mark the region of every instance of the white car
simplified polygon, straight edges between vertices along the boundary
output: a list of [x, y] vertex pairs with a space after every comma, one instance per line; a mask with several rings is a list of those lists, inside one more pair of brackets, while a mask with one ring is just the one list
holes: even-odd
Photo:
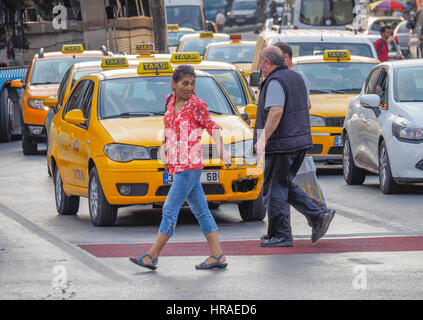
[[343, 175], [347, 184], [362, 184], [368, 172], [379, 174], [380, 188], [383, 193], [395, 193], [399, 191], [399, 184], [423, 183], [423, 59], [408, 60], [386, 62], [374, 67], [368, 76], [360, 94], [350, 102], [348, 112], [344, 122], [342, 137], [344, 142], [343, 149]]

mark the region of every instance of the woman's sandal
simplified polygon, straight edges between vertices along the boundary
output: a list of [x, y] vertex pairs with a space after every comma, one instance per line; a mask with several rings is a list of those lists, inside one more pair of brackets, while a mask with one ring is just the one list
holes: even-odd
[[196, 265], [195, 267], [197, 270], [202, 269], [222, 268], [226, 268], [228, 264], [225, 262], [220, 262], [220, 259], [224, 256], [223, 252], [219, 257], [211, 256], [210, 257], [215, 259], [218, 261], [209, 265], [204, 261], [200, 265]]
[[[144, 255], [133, 257], [134, 256], [129, 257], [129, 260], [138, 265], [149, 269], [151, 270], [155, 270], [157, 267], [156, 265], [158, 261], [159, 260], [152, 257], [152, 256], [148, 254], [144, 254]], [[153, 261], [153, 264], [148, 264], [144, 263], [142, 259], [147, 256]]]

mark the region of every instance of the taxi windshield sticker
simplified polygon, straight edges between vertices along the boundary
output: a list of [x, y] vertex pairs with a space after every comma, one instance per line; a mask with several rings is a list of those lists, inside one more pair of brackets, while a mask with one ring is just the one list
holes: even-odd
[[324, 60], [327, 61], [349, 61], [350, 59], [350, 54], [348, 50], [326, 50], [324, 53]]
[[154, 44], [152, 43], [138, 43], [140, 44], [136, 44], [135, 48], [137, 53], [141, 55], [148, 55], [154, 52]]
[[152, 73], [156, 73], [157, 75], [161, 73], [172, 73], [173, 71], [172, 65], [168, 62], [141, 62], [138, 67], [138, 73], [141, 74]]
[[200, 34], [200, 38], [213, 38], [214, 34], [213, 36], [213, 32], [201, 32]]
[[178, 31], [179, 29], [179, 25], [177, 24], [169, 24], [168, 27], [168, 31]]
[[200, 63], [201, 61], [201, 57], [199, 53], [197, 52], [187, 52], [183, 53], [172, 53], [171, 59], [171, 63], [176, 63], [174, 64], [181, 63]]
[[114, 58], [109, 57], [107, 58], [103, 58], [101, 65], [102, 68], [117, 68], [128, 67], [128, 61], [126, 57], [112, 57]]
[[70, 45], [63, 45], [62, 48], [62, 53], [82, 53], [84, 50], [83, 46], [80, 44], [74, 44]]

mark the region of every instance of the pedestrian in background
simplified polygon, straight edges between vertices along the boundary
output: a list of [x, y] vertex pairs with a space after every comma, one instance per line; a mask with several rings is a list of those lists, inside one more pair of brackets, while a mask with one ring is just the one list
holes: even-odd
[[374, 44], [378, 57], [378, 59], [382, 62], [389, 61], [388, 50], [388, 41], [391, 35], [391, 27], [389, 26], [381, 26], [380, 31], [381, 39], [377, 40]]
[[161, 149], [160, 156], [165, 167], [173, 177], [173, 181], [162, 210], [162, 219], [156, 241], [147, 253], [136, 257], [131, 256], [130, 261], [152, 270], [156, 269], [159, 255], [169, 239], [174, 233], [180, 209], [186, 200], [199, 223], [210, 247], [211, 256], [200, 264], [195, 266], [198, 269], [225, 268], [227, 264], [219, 242], [217, 232], [218, 228], [210, 211], [200, 180], [202, 170], [204, 166], [200, 142], [203, 130], [206, 129], [213, 138], [220, 157], [227, 168], [231, 166], [231, 156], [224, 148], [218, 125], [211, 119], [206, 102], [194, 95], [196, 75], [192, 66], [182, 65], [176, 68], [173, 74], [172, 81], [173, 95], [167, 97], [166, 102], [167, 109], [164, 116], [165, 134], [165, 142]]
[[312, 242], [316, 241], [325, 235], [334, 216], [335, 210], [323, 210], [313, 203], [311, 198], [296, 185], [293, 181], [303, 161], [307, 151], [312, 145], [306, 88], [303, 78], [296, 72], [284, 65], [284, 57], [282, 52], [278, 47], [272, 46], [264, 49], [260, 56], [259, 67], [265, 79], [261, 84], [254, 138], [256, 142], [255, 147], [258, 159], [265, 154], [265, 163], [263, 189], [263, 200], [268, 216], [268, 234], [262, 237], [261, 247], [288, 247], [293, 246], [292, 232], [290, 223], [289, 204], [305, 216], [312, 229]]
[[221, 11], [220, 9], [217, 10], [216, 21], [216, 25], [218, 32], [218, 33], [222, 33], [226, 22], [226, 19], [224, 15]]
[[278, 42], [274, 44], [274, 46], [278, 47], [282, 52], [284, 56], [284, 65], [288, 67], [288, 69], [290, 69], [298, 73], [303, 79], [305, 83], [307, 94], [307, 102], [309, 110], [311, 109], [311, 103], [309, 98], [311, 86], [310, 82], [308, 78], [303, 71], [298, 68], [293, 64], [292, 59], [292, 49], [288, 43], [280, 42]]

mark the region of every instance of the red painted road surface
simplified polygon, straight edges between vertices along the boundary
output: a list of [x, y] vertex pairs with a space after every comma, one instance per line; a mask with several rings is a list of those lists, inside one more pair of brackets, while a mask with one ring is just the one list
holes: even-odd
[[[423, 251], [423, 236], [405, 236], [403, 237], [385, 237], [363, 238], [337, 239], [322, 239], [315, 243], [310, 240], [294, 240], [294, 247], [286, 248], [277, 247], [273, 248], [261, 248], [259, 240], [221, 241], [222, 249], [226, 255], [270, 255], [303, 254], [338, 253], [353, 252], [384, 252], [407, 251]], [[101, 244], [79, 245], [79, 247], [99, 258], [114, 257], [128, 257], [131, 255], [138, 255], [147, 252], [153, 243], [131, 244]], [[206, 254], [209, 250], [206, 242], [169, 242], [162, 251], [161, 256], [201, 256]]]

